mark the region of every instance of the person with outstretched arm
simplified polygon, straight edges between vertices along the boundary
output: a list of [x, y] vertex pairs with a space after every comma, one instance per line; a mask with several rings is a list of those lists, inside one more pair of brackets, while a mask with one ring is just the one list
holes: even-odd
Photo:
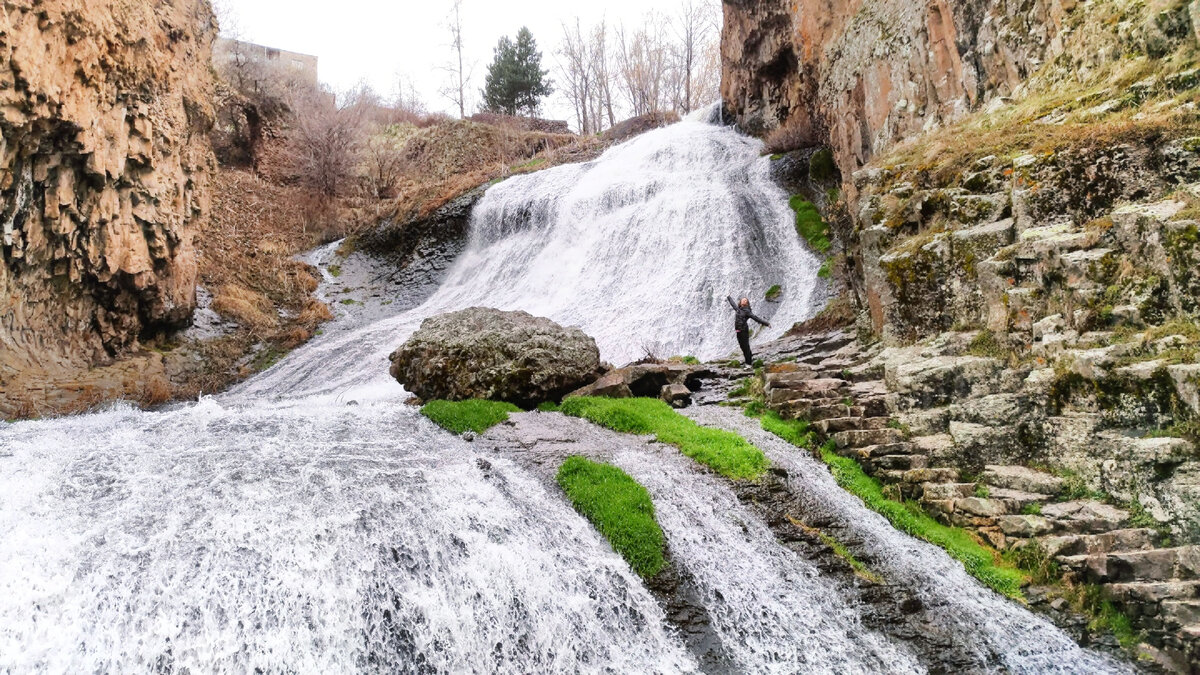
[[750, 336], [749, 321], [752, 319], [762, 325], [769, 327], [769, 323], [753, 314], [748, 298], [742, 297], [739, 303], [735, 303], [731, 296], [727, 296], [727, 300], [735, 312], [735, 326], [738, 342], [744, 355], [746, 365], [753, 365], [753, 357], [750, 345]]

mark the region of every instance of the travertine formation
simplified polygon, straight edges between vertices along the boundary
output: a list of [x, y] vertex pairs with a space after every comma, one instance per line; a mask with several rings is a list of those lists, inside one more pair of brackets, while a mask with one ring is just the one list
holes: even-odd
[[[217, 28], [206, 0], [135, 1], [17, 0], [0, 8], [0, 301], [0, 414], [35, 414], [50, 394], [62, 397], [76, 374], [129, 354], [143, 335], [187, 323], [194, 308], [197, 264], [192, 236], [209, 211], [209, 181], [214, 168], [208, 133], [212, 121], [210, 47]], [[130, 383], [116, 383], [117, 389], [140, 388], [136, 367]]]

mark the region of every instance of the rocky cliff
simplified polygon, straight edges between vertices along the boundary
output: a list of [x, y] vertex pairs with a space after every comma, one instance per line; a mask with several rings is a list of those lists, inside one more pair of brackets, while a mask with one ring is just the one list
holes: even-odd
[[207, 0], [134, 1], [18, 0], [0, 8], [0, 222], [3, 263], [0, 267], [0, 412], [31, 414], [62, 379], [130, 353], [138, 344], [139, 336], [189, 322], [195, 303], [197, 261], [193, 246], [194, 233], [208, 216], [213, 158], [207, 134], [212, 121], [210, 47], [217, 28]]
[[937, 0], [906, 2], [884, 0], [724, 0], [722, 96], [737, 121], [751, 133], [763, 133], [785, 125], [832, 146], [842, 172], [852, 172], [897, 141], [1031, 92], [1028, 78], [1038, 71], [1043, 75], [1034, 88], [1049, 89], [1084, 78], [1129, 53], [1167, 54], [1191, 32], [1189, 11], [1200, 11], [1179, 0], [1080, 3], [1076, 0]]

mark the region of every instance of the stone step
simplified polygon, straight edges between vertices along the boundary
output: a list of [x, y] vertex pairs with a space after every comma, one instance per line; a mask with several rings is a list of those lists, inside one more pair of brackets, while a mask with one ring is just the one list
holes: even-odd
[[1055, 527], [1054, 522], [1041, 516], [1029, 514], [1014, 514], [997, 517], [997, 525], [1003, 534], [1009, 537], [1020, 538], [1031, 538], [1046, 535], [1054, 531]]
[[845, 405], [848, 399], [844, 397], [836, 398], [799, 398], [787, 401], [777, 405], [768, 405], [786, 419], [808, 419], [812, 410], [837, 405]]
[[1059, 557], [1061, 562], [1090, 582], [1107, 584], [1136, 581], [1149, 581], [1194, 580], [1200, 577], [1200, 545], [1120, 553], [1106, 553]]
[[879, 381], [883, 379], [885, 372], [885, 366], [881, 363], [865, 363], [847, 368], [845, 375], [849, 375], [847, 379], [853, 383], [862, 383], [872, 381]]
[[814, 406], [809, 410], [808, 419], [815, 421], [838, 418], [849, 417], [855, 417], [860, 418], [864, 417], [864, 408], [861, 406], [848, 406], [843, 403], [839, 403], [832, 405]]
[[1097, 534], [1124, 528], [1129, 519], [1129, 512], [1095, 500], [1075, 500], [1066, 502], [1053, 503], [1043, 506], [1041, 515], [1056, 521], [1060, 529], [1066, 533], [1083, 534]]
[[877, 470], [890, 471], [900, 470], [905, 471], [915, 469], [925, 469], [928, 465], [928, 457], [923, 455], [886, 455], [863, 461], [864, 467], [870, 474]]
[[970, 496], [956, 500], [954, 507], [955, 513], [963, 513], [975, 516], [993, 518], [1009, 514], [1008, 505], [1000, 500], [988, 498]]
[[1045, 537], [1039, 541], [1047, 554], [1053, 556], [1068, 556], [1144, 550], [1153, 549], [1160, 535], [1155, 530], [1143, 528], [1115, 530], [1099, 534], [1085, 535], [1060, 535]]
[[873, 459], [886, 456], [903, 455], [912, 455], [915, 449], [911, 443], [903, 442], [868, 446], [860, 448], [845, 448], [845, 456], [863, 460]]
[[864, 428], [864, 419], [860, 416], [849, 416], [844, 417], [825, 419], [814, 422], [813, 426], [820, 430], [823, 433], [828, 435], [834, 433], [851, 430], [858, 430]]
[[1144, 603], [1156, 603], [1164, 600], [1193, 599], [1200, 599], [1200, 581], [1176, 581], [1172, 582], [1139, 582], [1117, 583], [1109, 585], [1106, 589], [1110, 598], [1121, 603], [1137, 602]]
[[976, 483], [923, 483], [921, 486], [921, 498], [924, 500], [935, 500], [942, 501], [953, 500], [973, 495], [976, 487]]
[[816, 421], [813, 425], [827, 435], [843, 431], [860, 430], [874, 430], [886, 428], [890, 418], [882, 417], [864, 418], [860, 416], [848, 416], [844, 417], [825, 419]]
[[1063, 479], [1048, 473], [1038, 471], [1017, 465], [987, 465], [980, 476], [980, 481], [996, 487], [1053, 496], [1058, 494], [1062, 490], [1064, 483]]
[[924, 468], [920, 469], [914, 469], [903, 472], [901, 479], [903, 482], [912, 484], [935, 483], [953, 483], [958, 481], [959, 477], [959, 470], [951, 468]]
[[905, 440], [903, 435], [899, 430], [885, 428], [883, 429], [851, 430], [834, 433], [831, 437], [839, 448], [844, 447], [852, 447], [857, 448], [875, 445], [897, 443]]
[[1020, 513], [1033, 504], [1045, 504], [1050, 498], [1045, 495], [1017, 490], [988, 486], [988, 497], [1004, 501], [1008, 506], [1010, 513]]

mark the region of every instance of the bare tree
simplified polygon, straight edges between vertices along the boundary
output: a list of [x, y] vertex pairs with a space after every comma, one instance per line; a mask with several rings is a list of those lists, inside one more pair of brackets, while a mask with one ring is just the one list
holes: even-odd
[[359, 166], [365, 135], [365, 121], [372, 107], [377, 105], [377, 99], [367, 90], [361, 88], [348, 94], [341, 103], [329, 91], [314, 91], [305, 96], [297, 97], [293, 104], [294, 118], [286, 134], [284, 157], [290, 171], [299, 182], [326, 198], [336, 197], [344, 193]]
[[557, 51], [563, 81], [566, 85], [563, 91], [573, 105], [580, 133], [589, 134], [597, 132], [592, 106], [595, 86], [589, 43], [583, 38], [580, 20], [576, 17], [574, 27], [563, 24], [564, 39]]
[[671, 107], [668, 78], [670, 73], [671, 49], [661, 28], [663, 23], [657, 13], [651, 12], [646, 14], [640, 27], [631, 32], [622, 25], [617, 32], [619, 49], [618, 60], [620, 81], [632, 113], [636, 116], [663, 111]]
[[465, 118], [465, 112], [467, 105], [467, 97], [470, 85], [471, 73], [466, 70], [463, 53], [463, 26], [461, 14], [462, 0], [453, 0], [450, 12], [447, 18], [447, 26], [451, 38], [452, 60], [442, 68], [447, 72], [450, 79], [445, 87], [441, 90], [442, 94], [458, 107], [460, 118]]
[[616, 122], [613, 103], [614, 75], [610, 62], [608, 44], [608, 31], [606, 22], [602, 20], [593, 30], [592, 41], [592, 66], [597, 87], [598, 105], [607, 116], [609, 127], [615, 126]]

